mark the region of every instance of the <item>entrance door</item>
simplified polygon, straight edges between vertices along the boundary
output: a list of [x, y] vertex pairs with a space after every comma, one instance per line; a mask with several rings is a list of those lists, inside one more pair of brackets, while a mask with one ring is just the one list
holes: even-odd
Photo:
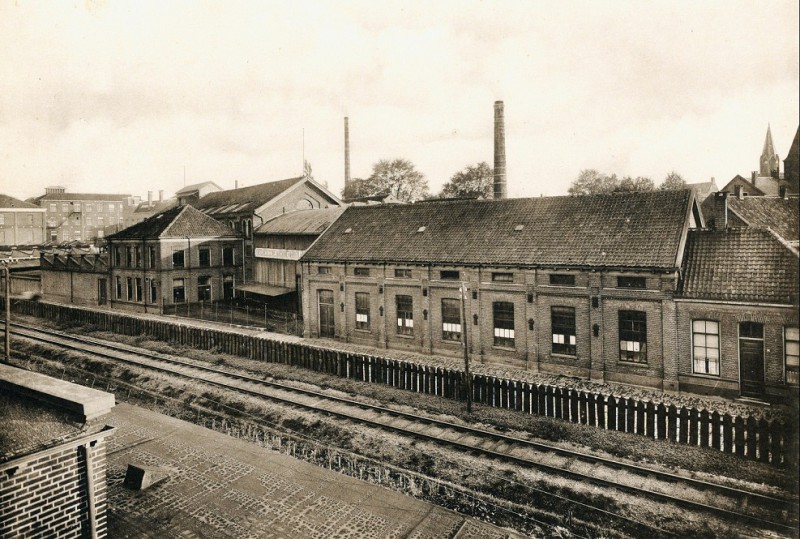
[[318, 290], [319, 331], [320, 337], [334, 337], [335, 333], [334, 304], [333, 291], [329, 290]]
[[764, 347], [763, 324], [752, 322], [741, 322], [739, 326], [740, 385], [741, 396], [756, 397], [764, 396]]
[[105, 305], [107, 301], [107, 279], [103, 278], [98, 279], [98, 305]]

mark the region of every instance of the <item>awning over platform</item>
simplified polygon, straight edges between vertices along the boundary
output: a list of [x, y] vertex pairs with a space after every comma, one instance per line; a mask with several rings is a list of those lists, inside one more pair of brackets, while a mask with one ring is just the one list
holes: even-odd
[[288, 294], [296, 291], [295, 289], [284, 287], [275, 286], [257, 283], [249, 283], [251, 284], [238, 285], [235, 290], [273, 297]]

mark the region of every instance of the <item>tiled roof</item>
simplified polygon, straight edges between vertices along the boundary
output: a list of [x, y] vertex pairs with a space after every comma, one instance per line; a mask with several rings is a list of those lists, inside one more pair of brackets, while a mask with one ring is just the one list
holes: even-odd
[[240, 236], [227, 226], [206, 215], [202, 212], [190, 206], [179, 206], [156, 215], [107, 237], [110, 240], [144, 239], [163, 238], [202, 237], [226, 237], [237, 238]]
[[535, 266], [608, 267], [673, 269], [677, 264], [678, 253], [693, 194], [689, 189], [683, 190], [584, 196], [496, 200], [449, 200], [402, 205], [361, 206], [349, 207], [303, 256], [305, 261], [338, 261], [458, 264], [489, 264]]
[[298, 183], [304, 181], [305, 177], [298, 177], [230, 190], [219, 191], [208, 194], [193, 205], [199, 209], [210, 215], [216, 216], [228, 213], [252, 213], [258, 208], [284, 192], [289, 188]]
[[717, 187], [714, 178], [707, 182], [703, 182], [687, 184], [686, 187], [694, 190], [695, 191], [698, 202], [701, 203], [708, 198], [710, 194], [717, 191]]
[[787, 241], [800, 241], [800, 208], [797, 199], [785, 199], [777, 197], [745, 197], [741, 199], [734, 197], [728, 197], [729, 210], [734, 212], [752, 227], [761, 228], [770, 228]]
[[40, 209], [40, 207], [34, 204], [29, 203], [7, 195], [0, 194], [0, 208], [19, 208]]
[[153, 201], [152, 206], [145, 202], [140, 203], [134, 211], [134, 214], [147, 213], [160, 213], [173, 207], [179, 202], [174, 198], [162, 201]]
[[276, 217], [267, 221], [255, 230], [255, 234], [307, 235], [319, 235], [339, 217], [345, 209], [342, 207], [331, 207], [327, 208], [293, 211]]
[[221, 187], [215, 183], [211, 181], [207, 181], [186, 186], [176, 192], [176, 195], [191, 193], [199, 190], [205, 186], [212, 186], [221, 191]]
[[119, 194], [73, 193], [48, 193], [36, 198], [37, 201], [82, 201], [86, 200], [91, 201], [125, 201], [132, 196], [131, 195], [125, 194]]
[[693, 230], [689, 232], [682, 268], [683, 274], [678, 294], [684, 298], [796, 304], [800, 287], [798, 280], [798, 256], [793, 253], [768, 231], [754, 228], [732, 228], [725, 230]]
[[757, 177], [755, 184], [758, 189], [763, 192], [765, 196], [779, 196], [781, 187], [786, 187], [788, 193], [793, 194], [797, 194], [796, 190], [793, 189], [788, 181], [781, 179], [777, 179], [770, 177]]

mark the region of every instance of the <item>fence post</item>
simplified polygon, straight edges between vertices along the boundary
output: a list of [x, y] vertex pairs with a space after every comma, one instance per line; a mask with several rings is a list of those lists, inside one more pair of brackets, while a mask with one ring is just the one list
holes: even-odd
[[723, 451], [727, 453], [733, 453], [733, 440], [732, 419], [730, 415], [726, 413], [723, 417], [723, 445], [724, 443]]
[[709, 447], [709, 429], [710, 421], [709, 414], [708, 410], [704, 409], [700, 411], [700, 420], [699, 439], [700, 447]]
[[746, 443], [747, 447], [747, 458], [753, 460], [757, 460], [757, 431], [758, 429], [757, 422], [753, 416], [749, 416], [746, 423], [747, 441]]
[[617, 429], [617, 411], [616, 398], [612, 395], [607, 396], [607, 423], [607, 429], [612, 431]]
[[655, 430], [656, 416], [656, 409], [654, 404], [652, 401], [648, 401], [646, 407], [646, 434], [649, 438], [654, 439], [656, 438]]
[[734, 437], [735, 449], [735, 453], [740, 456], [744, 456], [745, 449], [744, 424], [744, 419], [740, 416], [736, 416], [734, 423], [735, 430]]

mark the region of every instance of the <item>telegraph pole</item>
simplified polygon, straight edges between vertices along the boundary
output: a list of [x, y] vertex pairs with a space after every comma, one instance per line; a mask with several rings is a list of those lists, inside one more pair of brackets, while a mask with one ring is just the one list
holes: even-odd
[[467, 409], [468, 414], [472, 412], [472, 389], [471, 378], [469, 368], [469, 358], [468, 345], [467, 326], [468, 328], [466, 309], [466, 297], [468, 286], [466, 283], [462, 283], [460, 288], [461, 296], [461, 311], [462, 329], [464, 352], [465, 377], [466, 387]]
[[4, 351], [4, 360], [6, 364], [10, 364], [10, 268], [4, 264], [0, 267], [4, 272], [4, 316], [5, 320]]

